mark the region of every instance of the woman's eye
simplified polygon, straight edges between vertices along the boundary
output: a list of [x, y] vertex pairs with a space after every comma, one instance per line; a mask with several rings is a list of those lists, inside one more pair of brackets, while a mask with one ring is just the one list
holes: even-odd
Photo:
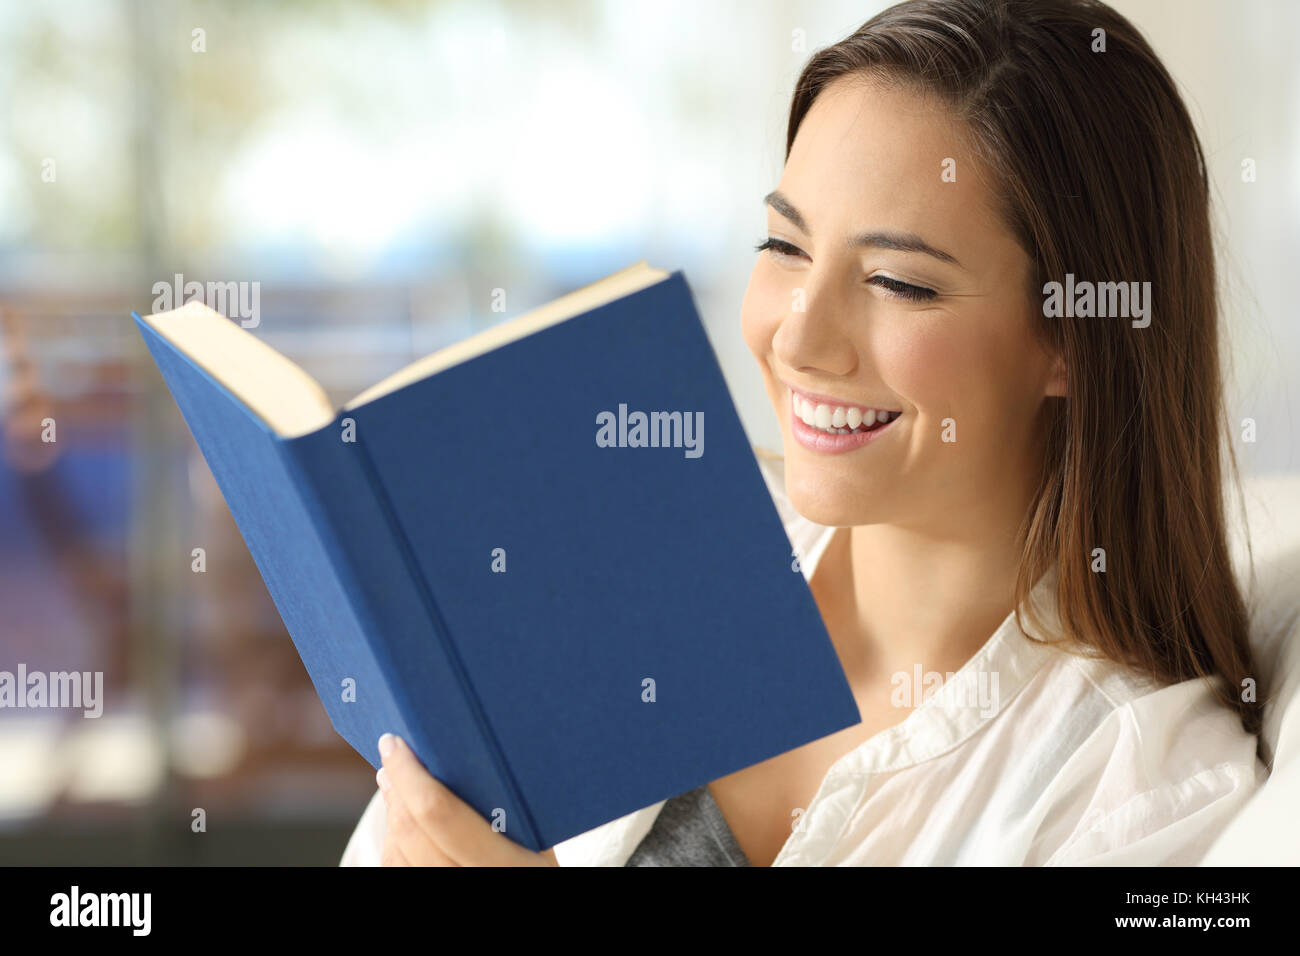
[[892, 295], [911, 301], [927, 301], [935, 298], [937, 294], [934, 290], [881, 275], [877, 275], [867, 281], [884, 289]]
[[755, 246], [755, 252], [761, 252], [767, 250], [773, 251], [779, 255], [798, 257], [803, 255], [802, 251], [790, 243], [773, 237], [769, 237]]
[[[935, 290], [882, 275], [877, 275], [867, 280], [869, 284], [874, 284], [882, 288], [891, 295], [909, 301], [917, 302], [928, 301], [936, 298], [938, 294]], [[778, 255], [796, 258], [806, 255], [799, 248], [788, 242], [774, 237], [769, 237], [755, 245], [756, 252], [770, 251]]]

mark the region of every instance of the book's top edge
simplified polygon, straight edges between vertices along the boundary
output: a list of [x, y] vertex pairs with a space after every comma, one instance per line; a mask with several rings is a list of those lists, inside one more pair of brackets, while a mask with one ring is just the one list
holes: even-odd
[[303, 369], [255, 335], [196, 299], [171, 310], [148, 315], [132, 310], [132, 318], [170, 344], [193, 365], [229, 391], [278, 436], [288, 439], [308, 435], [329, 425], [342, 412], [354, 409], [444, 370], [674, 278], [685, 278], [681, 269], [671, 271], [651, 266], [644, 259], [532, 310], [422, 358], [369, 387], [338, 410], [318, 383]]
[[259, 338], [199, 300], [193, 300], [175, 309], [145, 316], [133, 311], [136, 321], [166, 342], [189, 362], [223, 387], [279, 436], [289, 438], [311, 433], [329, 424], [335, 418], [335, 409], [324, 390], [306, 371]]
[[354, 409], [421, 380], [555, 325], [632, 295], [680, 275], [680, 269], [674, 272], [650, 266], [646, 260], [641, 261], [551, 301], [518, 317], [496, 325], [418, 360], [363, 391], [344, 406], [343, 411]]

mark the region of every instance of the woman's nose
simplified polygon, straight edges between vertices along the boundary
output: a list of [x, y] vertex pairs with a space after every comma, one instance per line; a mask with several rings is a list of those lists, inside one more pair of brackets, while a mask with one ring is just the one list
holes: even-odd
[[773, 339], [773, 349], [776, 356], [785, 366], [794, 370], [841, 376], [852, 374], [858, 365], [858, 346], [853, 337], [848, 307], [841, 295], [810, 278], [809, 282], [790, 290], [790, 299]]

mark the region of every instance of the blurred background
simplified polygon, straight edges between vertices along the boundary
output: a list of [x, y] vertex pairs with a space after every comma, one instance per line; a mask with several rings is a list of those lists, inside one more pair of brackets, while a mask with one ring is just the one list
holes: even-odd
[[[374, 785], [373, 771], [333, 730], [208, 471], [128, 315], [151, 310], [157, 281], [260, 282], [261, 337], [303, 365], [340, 402], [417, 357], [641, 259], [686, 273], [753, 441], [779, 448], [779, 434], [737, 325], [740, 302], [765, 221], [760, 199], [780, 178], [788, 98], [802, 63], [887, 4], [857, 0], [590, 0], [434, 2], [66, 0], [53, 4], [0, 0], [0, 212], [0, 671], [103, 671], [103, 717], [86, 720], [79, 711], [0, 709], [0, 863], [335, 863]], [[1186, 92], [1211, 160], [1224, 250], [1224, 294], [1232, 340], [1231, 417], [1257, 420], [1257, 442], [1236, 445], [1247, 474], [1300, 470], [1293, 377], [1300, 368], [1300, 329], [1290, 284], [1300, 252], [1300, 5], [1286, 0], [1118, 0], [1113, 4], [1144, 30]], [[507, 312], [491, 311], [494, 288], [506, 289]], [[57, 422], [57, 440], [42, 442], [43, 420]], [[206, 551], [206, 571], [191, 570], [195, 547]], [[195, 809], [205, 811], [207, 832], [192, 830]]]

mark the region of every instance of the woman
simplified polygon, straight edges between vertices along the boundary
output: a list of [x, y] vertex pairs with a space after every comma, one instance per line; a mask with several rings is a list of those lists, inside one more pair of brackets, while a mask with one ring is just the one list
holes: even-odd
[[862, 723], [533, 855], [505, 839], [430, 776], [399, 742], [379, 775], [387, 807], [374, 800], [343, 861], [427, 864], [1193, 864], [1264, 778], [1255, 750], [1259, 721], [1244, 607], [1226, 553], [1221, 474], [1226, 463], [1207, 177], [1199, 141], [1172, 80], [1132, 25], [1105, 6], [1088, 0], [916, 0], [888, 9], [808, 63], [794, 91], [782, 180], [766, 198], [768, 225], [742, 306], [742, 327], [782, 427], [785, 460], [763, 465], [862, 713]]

